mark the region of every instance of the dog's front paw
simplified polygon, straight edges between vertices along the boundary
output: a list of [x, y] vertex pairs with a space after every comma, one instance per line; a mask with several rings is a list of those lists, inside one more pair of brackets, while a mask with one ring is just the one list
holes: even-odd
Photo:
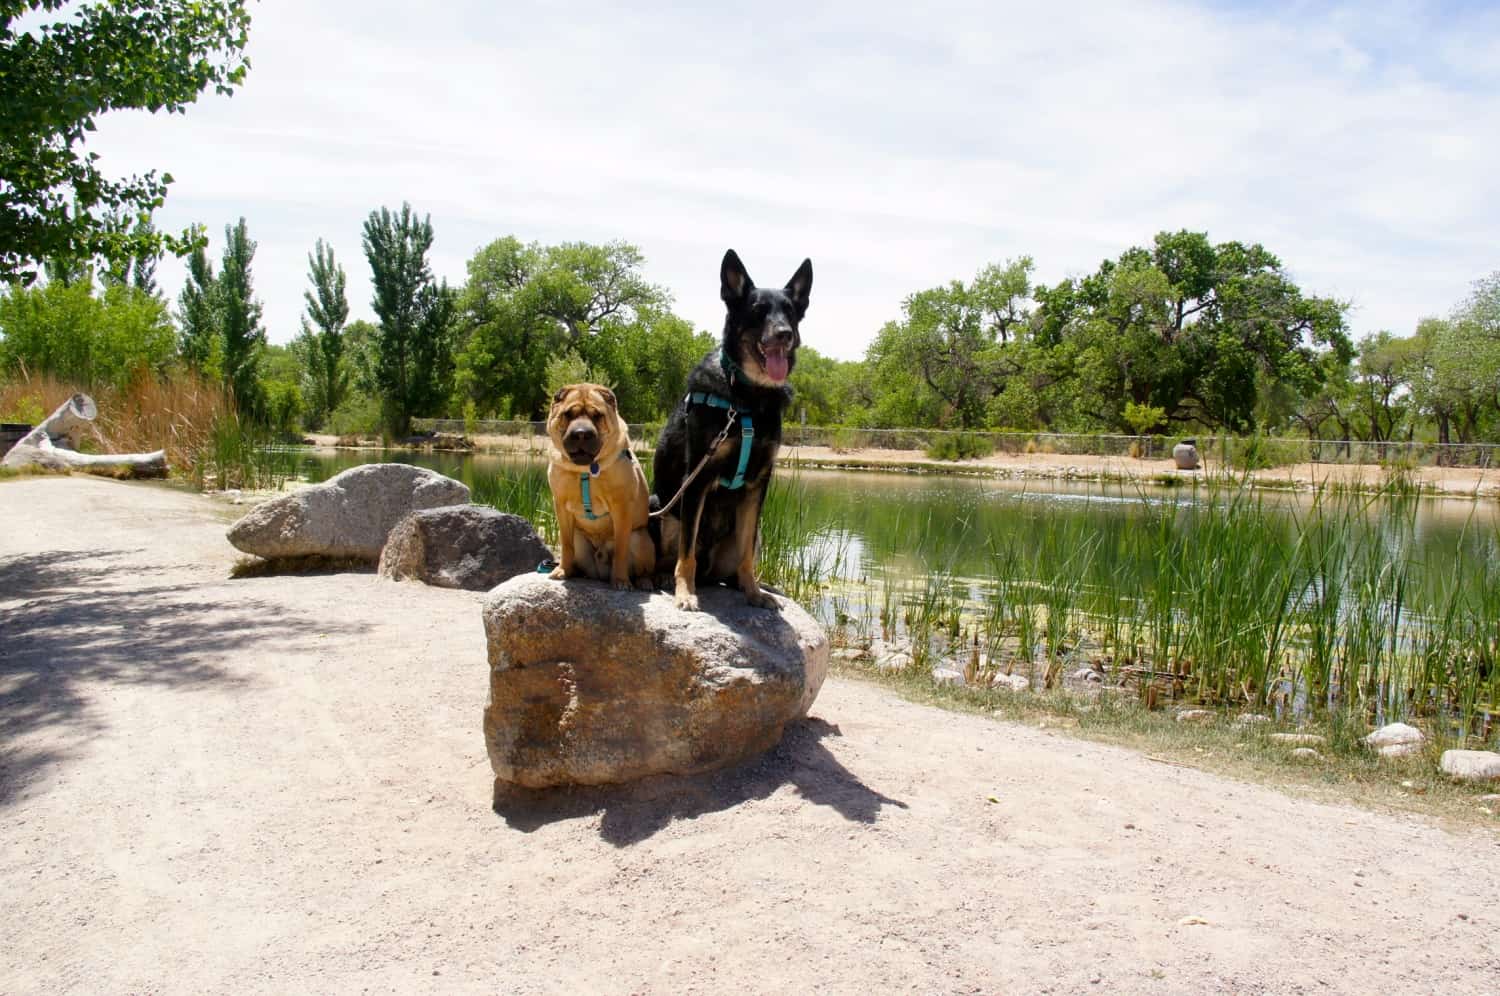
[[631, 582], [627, 579], [612, 579], [612, 586], [615, 590], [622, 591], [630, 591], [634, 590]]
[[680, 592], [675, 595], [675, 604], [678, 609], [683, 611], [694, 612], [699, 611], [700, 607], [698, 598], [695, 593], [688, 593]]
[[548, 576], [554, 580], [562, 580], [567, 579], [568, 575], [565, 569], [560, 565], [553, 569]]
[[764, 591], [757, 590], [753, 593], [746, 593], [747, 604], [757, 607], [779, 612], [780, 604], [774, 596]]

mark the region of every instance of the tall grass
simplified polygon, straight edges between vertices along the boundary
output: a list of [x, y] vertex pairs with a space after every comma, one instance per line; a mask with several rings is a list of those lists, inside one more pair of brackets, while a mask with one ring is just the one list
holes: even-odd
[[272, 435], [241, 418], [223, 387], [185, 370], [176, 370], [164, 378], [143, 369], [123, 386], [90, 387], [24, 373], [0, 386], [0, 415], [23, 418], [35, 425], [75, 393], [88, 393], [95, 399], [99, 414], [78, 446], [85, 451], [107, 453], [166, 451], [169, 472], [200, 488], [279, 488], [295, 469], [291, 455], [275, 450]]
[[[982, 682], [991, 673], [1023, 674], [1037, 687], [1053, 687], [1063, 670], [1089, 658], [1158, 700], [1177, 700], [1273, 712], [1288, 717], [1338, 716], [1346, 723], [1428, 718], [1459, 740], [1494, 743], [1500, 704], [1500, 544], [1488, 535], [1478, 556], [1463, 549], [1422, 561], [1413, 555], [1418, 500], [1398, 484], [1377, 498], [1328, 489], [1292, 512], [1227, 477], [1166, 499], [1143, 500], [1144, 511], [1121, 530], [1102, 530], [1040, 502], [1029, 507], [1027, 523], [1000, 536], [973, 535], [968, 521], [914, 522], [903, 530], [922, 572], [882, 571], [872, 580], [849, 578], [798, 553], [820, 548], [815, 519], [793, 490], [767, 505], [766, 535], [774, 537], [775, 565], [834, 627], [849, 626], [851, 609], [866, 608], [860, 632], [908, 644], [917, 670], [945, 663]], [[947, 529], [948, 548], [981, 545], [989, 550], [981, 576], [960, 577], [951, 562], [923, 560], [924, 536]], [[870, 565], [844, 563], [841, 568], [865, 574]]]
[[522, 466], [509, 468], [501, 473], [474, 473], [463, 480], [471, 488], [471, 501], [480, 504], [485, 504], [529, 520], [547, 543], [555, 549], [558, 541], [559, 531], [550, 489], [547, 481], [545, 461], [534, 459], [529, 456]]

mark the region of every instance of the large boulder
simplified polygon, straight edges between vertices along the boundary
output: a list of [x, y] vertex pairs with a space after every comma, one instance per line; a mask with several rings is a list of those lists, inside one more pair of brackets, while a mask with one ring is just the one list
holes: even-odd
[[322, 483], [259, 504], [228, 530], [228, 541], [243, 552], [270, 559], [314, 556], [345, 557], [377, 562], [392, 527], [414, 510], [467, 503], [470, 491], [464, 484], [432, 471], [406, 464], [382, 463], [353, 467]]
[[402, 519], [390, 532], [380, 556], [379, 573], [394, 580], [410, 578], [435, 586], [485, 591], [514, 576], [532, 571], [551, 555], [533, 526], [524, 518], [486, 506], [456, 505], [413, 512]]
[[750, 758], [777, 744], [788, 721], [806, 715], [826, 675], [830, 646], [821, 626], [796, 604], [779, 596], [780, 612], [748, 606], [741, 592], [707, 586], [699, 591], [702, 612], [677, 610], [671, 594], [616, 591], [607, 584], [583, 580], [558, 581], [532, 574], [508, 580], [489, 593], [483, 612], [490, 667], [490, 694], [483, 725], [491, 766], [500, 781], [532, 789], [562, 785], [619, 783], [651, 775], [701, 773]]

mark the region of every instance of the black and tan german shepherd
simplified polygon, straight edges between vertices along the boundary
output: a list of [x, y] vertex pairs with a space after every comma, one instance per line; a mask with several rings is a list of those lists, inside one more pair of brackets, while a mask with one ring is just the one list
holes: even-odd
[[[672, 569], [678, 608], [697, 610], [696, 583], [726, 581], [737, 584], [751, 605], [777, 609], [776, 599], [761, 590], [755, 572], [759, 519], [782, 434], [782, 417], [793, 396], [786, 380], [795, 366], [800, 339], [799, 324], [808, 306], [813, 277], [811, 260], [804, 260], [783, 289], [757, 288], [732, 248], [721, 263], [721, 297], [728, 308], [721, 347], [702, 361], [688, 377], [686, 394], [665, 424], [655, 452], [653, 508], [673, 505], [661, 518], [659, 574]], [[683, 486], [706, 455], [710, 454], [700, 472]]]

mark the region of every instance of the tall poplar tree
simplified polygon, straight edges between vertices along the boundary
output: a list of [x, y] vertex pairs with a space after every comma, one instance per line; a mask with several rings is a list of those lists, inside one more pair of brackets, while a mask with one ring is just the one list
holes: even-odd
[[429, 215], [419, 220], [405, 202], [398, 215], [385, 208], [372, 212], [364, 224], [363, 249], [371, 267], [374, 296], [372, 304], [380, 325], [374, 344], [376, 385], [380, 394], [388, 428], [400, 436], [409, 432], [411, 418], [418, 414], [435, 414], [451, 389], [452, 354], [451, 333], [454, 300], [446, 284], [435, 283], [427, 258], [434, 237]]
[[345, 359], [344, 328], [348, 318], [345, 271], [337, 263], [332, 249], [319, 239], [308, 258], [311, 289], [305, 292], [306, 312], [298, 345], [305, 365], [309, 398], [315, 417], [325, 421], [347, 396], [350, 384], [349, 366]]
[[216, 293], [222, 338], [222, 365], [225, 384], [230, 388], [241, 411], [255, 416], [263, 409], [258, 367], [267, 336], [261, 323], [262, 306], [253, 296], [251, 265], [257, 244], [248, 237], [246, 220], [242, 217], [236, 226], [226, 226], [226, 239]]
[[186, 364], [201, 375], [213, 371], [220, 353], [219, 315], [216, 303], [217, 283], [200, 228], [192, 233], [196, 246], [189, 258], [187, 276], [178, 299], [179, 353]]

